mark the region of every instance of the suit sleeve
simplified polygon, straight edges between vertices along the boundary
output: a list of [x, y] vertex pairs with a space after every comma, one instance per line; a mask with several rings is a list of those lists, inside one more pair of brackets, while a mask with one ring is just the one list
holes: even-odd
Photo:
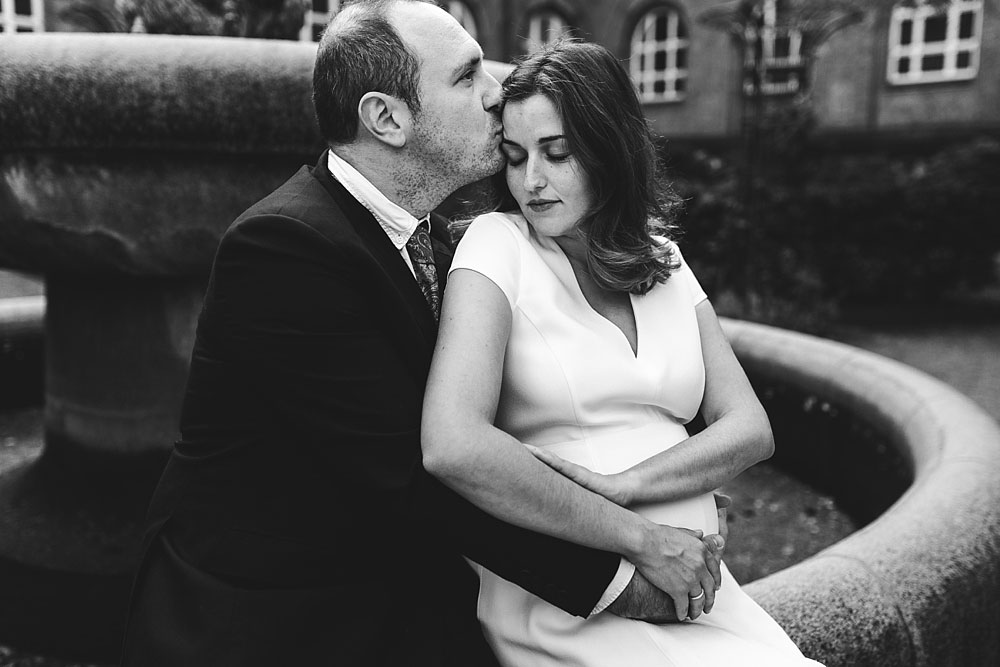
[[[246, 389], [258, 397], [251, 403], [274, 414], [274, 422], [293, 433], [329, 471], [331, 484], [342, 485], [359, 507], [335, 510], [352, 514], [363, 510], [376, 527], [368, 529], [374, 541], [392, 529], [397, 550], [412, 540], [411, 553], [421, 550], [421, 540], [444, 540], [493, 571], [572, 614], [587, 616], [617, 571], [620, 556], [564, 542], [506, 524], [475, 508], [426, 474], [420, 466], [419, 423], [428, 358], [416, 362], [406, 354], [405, 320], [388, 305], [401, 300], [361, 243], [333, 241], [298, 220], [267, 215], [246, 221], [229, 231], [218, 253], [203, 324], [207, 343], [225, 347], [226, 361], [247, 370]], [[389, 525], [384, 516], [409, 516], [406, 526]]]

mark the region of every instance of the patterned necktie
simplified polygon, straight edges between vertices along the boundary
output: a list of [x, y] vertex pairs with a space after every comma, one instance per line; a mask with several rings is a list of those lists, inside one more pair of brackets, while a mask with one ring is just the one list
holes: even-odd
[[440, 294], [431, 238], [422, 220], [407, 242], [406, 247], [414, 269], [418, 284], [433, 314], [435, 321], [439, 320], [440, 310]]

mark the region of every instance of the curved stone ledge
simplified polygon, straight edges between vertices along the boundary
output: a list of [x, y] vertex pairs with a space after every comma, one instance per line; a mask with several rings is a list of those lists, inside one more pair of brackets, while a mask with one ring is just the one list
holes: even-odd
[[[1000, 428], [982, 409], [951, 388], [907, 366], [844, 344], [755, 324], [724, 319], [724, 327], [743, 365], [753, 378], [787, 384], [842, 406], [886, 435], [913, 465], [914, 483], [886, 513], [865, 528], [809, 559], [746, 586], [748, 592], [773, 615], [807, 654], [829, 665], [919, 666], [995, 664], [1000, 656], [1000, 639], [995, 630], [1000, 624], [1000, 560]], [[39, 335], [43, 332], [44, 297], [0, 300], [0, 334]], [[784, 443], [782, 447], [809, 447], [809, 443]], [[845, 479], [841, 493], [850, 493], [851, 480]]]
[[[830, 665], [927, 666], [996, 664], [1000, 658], [1000, 558], [1000, 427], [979, 406], [944, 384], [903, 364], [839, 343], [755, 324], [727, 320], [723, 326], [750, 377], [784, 383], [834, 402], [884, 434], [913, 466], [914, 483], [886, 513], [864, 528], [813, 557], [747, 586], [747, 591], [767, 609], [807, 654]], [[781, 446], [808, 447], [810, 443], [777, 443]], [[843, 480], [842, 493], [850, 493], [850, 480]]]
[[17, 36], [0, 42], [0, 149], [54, 148], [63, 149], [159, 149], [221, 153], [282, 154], [317, 154], [323, 143], [316, 128], [311, 101], [311, 78], [316, 45], [290, 41], [155, 35], [62, 33]]

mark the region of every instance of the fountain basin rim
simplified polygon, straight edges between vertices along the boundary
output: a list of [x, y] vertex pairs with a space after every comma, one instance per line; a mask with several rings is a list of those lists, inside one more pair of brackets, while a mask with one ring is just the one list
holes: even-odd
[[930, 665], [995, 664], [1000, 655], [1000, 642], [969, 642], [969, 638], [990, 635], [1000, 618], [1000, 605], [995, 592], [1000, 576], [1000, 426], [981, 407], [946, 384], [904, 364], [841, 343], [763, 325], [723, 318], [723, 327], [741, 362], [752, 377], [760, 375], [838, 404], [888, 436], [913, 467], [914, 482], [890, 508], [869, 525], [808, 559], [745, 586], [748, 593], [766, 608], [808, 654], [830, 664]]

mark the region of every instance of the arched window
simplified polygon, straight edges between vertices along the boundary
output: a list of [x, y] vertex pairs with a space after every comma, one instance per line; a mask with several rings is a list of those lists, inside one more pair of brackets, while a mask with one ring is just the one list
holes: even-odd
[[0, 33], [44, 32], [44, 0], [1, 0], [0, 5]]
[[688, 74], [688, 53], [689, 41], [687, 28], [678, 11], [670, 7], [658, 7], [640, 17], [633, 32], [631, 44], [630, 73], [642, 102], [676, 101], [682, 99], [685, 93]]
[[522, 48], [525, 53], [530, 53], [547, 45], [570, 31], [571, 27], [566, 19], [556, 11], [549, 9], [544, 9], [532, 12], [529, 16], [527, 36], [522, 40]]
[[449, 12], [472, 37], [478, 40], [478, 32], [474, 14], [466, 3], [459, 0], [452, 0], [447, 3], [447, 8]]
[[340, 6], [340, 0], [311, 0], [310, 7], [305, 14], [303, 27], [299, 34], [300, 41], [318, 41], [326, 25], [339, 10]]
[[887, 68], [888, 83], [899, 85], [973, 79], [978, 69], [983, 17], [983, 0], [954, 0], [945, 6], [936, 6], [921, 0], [914, 6], [905, 6], [900, 2], [893, 8], [889, 30]]

